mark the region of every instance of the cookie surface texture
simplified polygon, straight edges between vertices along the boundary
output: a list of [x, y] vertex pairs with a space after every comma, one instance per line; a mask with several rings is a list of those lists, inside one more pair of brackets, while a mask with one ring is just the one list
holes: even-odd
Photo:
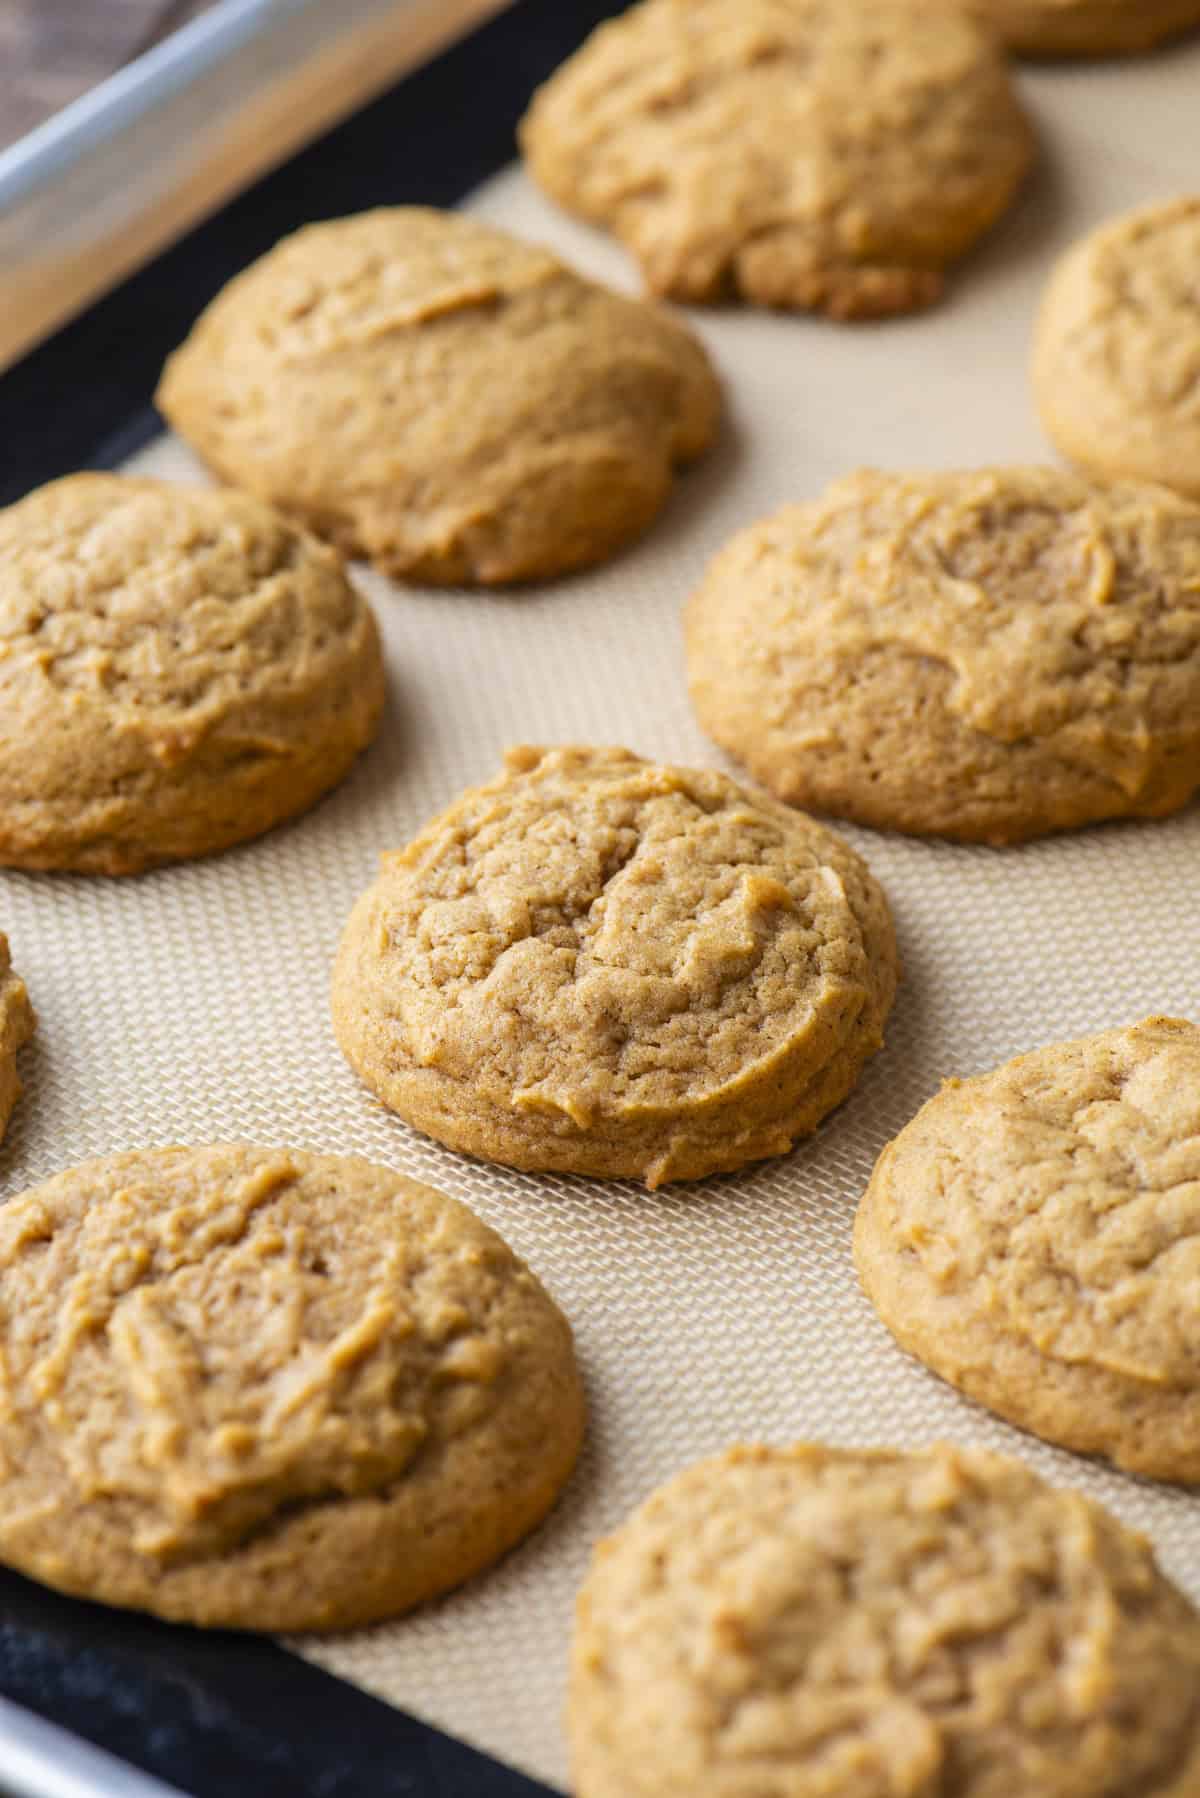
[[1158, 1478], [1200, 1483], [1200, 1374], [1195, 1353], [1200, 1318], [1200, 1031], [1187, 1022], [1156, 1017], [1132, 1027], [1038, 1050], [974, 1079], [949, 1081], [883, 1152], [860, 1206], [854, 1244], [860, 1276], [879, 1313], [901, 1343], [943, 1377], [1014, 1423], [1066, 1448], [1107, 1456], [1125, 1469]]
[[342, 1627], [399, 1613], [485, 1567], [541, 1520], [571, 1469], [579, 1445], [583, 1407], [568, 1325], [545, 1292], [497, 1235], [454, 1199], [362, 1160], [236, 1145], [137, 1151], [83, 1164], [6, 1203], [0, 1216], [0, 1302], [7, 1387], [0, 1433], [0, 1560], [58, 1589], [203, 1625], [282, 1630]]
[[740, 533], [717, 557], [686, 609], [687, 658], [692, 702], [705, 729], [782, 799], [874, 826], [1000, 844], [1112, 817], [1160, 817], [1183, 806], [1200, 785], [1200, 508], [1162, 489], [1132, 484], [1097, 485], [1058, 470], [1032, 467], [907, 476], [863, 471], [837, 482], [815, 501], [787, 508]]
[[339, 781], [374, 734], [383, 703], [384, 673], [378, 634], [370, 609], [345, 579], [338, 557], [250, 496], [90, 473], [54, 482], [0, 514], [0, 864], [117, 875], [226, 848], [306, 809]]
[[1200, 1788], [1200, 1616], [1156, 1568], [1149, 1544], [1081, 1494], [1052, 1489], [1016, 1460], [943, 1446], [911, 1454], [802, 1447], [741, 1448], [693, 1467], [661, 1487], [597, 1553], [579, 1599], [571, 1668], [569, 1726], [577, 1798], [941, 1798], [1191, 1798]]
[[512, 750], [499, 778], [464, 795], [402, 851], [384, 858], [380, 876], [354, 909], [343, 937], [332, 982], [335, 1031], [349, 1062], [378, 1096], [410, 1124], [457, 1149], [520, 1168], [666, 1181], [696, 1178], [786, 1150], [849, 1093], [865, 1060], [878, 1049], [898, 974], [887, 900], [860, 859], [834, 833], [717, 773], [653, 766], [621, 749]]
[[989, 26], [1011, 50], [1037, 56], [1104, 56], [1142, 51], [1200, 23], [1200, 0], [968, 0], [969, 10]]
[[659, 309], [585, 281], [547, 252], [462, 215], [399, 207], [313, 225], [285, 239], [222, 290], [166, 365], [156, 400], [172, 424], [221, 476], [270, 500], [351, 555], [368, 557], [389, 575], [432, 583], [503, 583], [550, 576], [602, 559], [645, 528], [665, 503], [676, 467], [700, 455], [715, 434], [720, 406], [718, 383], [698, 339]]
[[1036, 403], [1046, 431], [1062, 454], [1097, 475], [1160, 482], [1200, 502], [1200, 309], [1196, 295], [1196, 270], [1200, 263], [1200, 196], [1146, 206], [1101, 226], [1067, 251], [1051, 273], [1035, 326], [1032, 378]]
[[8, 939], [0, 932], [0, 1139], [2, 1139], [14, 1107], [22, 1089], [17, 1069], [17, 1054], [32, 1037], [35, 1030], [35, 1017], [24, 983], [13, 970]]
[[897, 5], [848, 6], [833, 0], [648, 0], [604, 26], [537, 92], [521, 128], [521, 146], [533, 177], [562, 205], [614, 233], [639, 261], [650, 290], [684, 301], [715, 301], [734, 294], [760, 304], [854, 318], [906, 311], [932, 303], [942, 290], [944, 266], [961, 256], [1007, 207], [1032, 158], [1032, 135], [1011, 85], [1003, 54], [988, 34], [962, 13]]

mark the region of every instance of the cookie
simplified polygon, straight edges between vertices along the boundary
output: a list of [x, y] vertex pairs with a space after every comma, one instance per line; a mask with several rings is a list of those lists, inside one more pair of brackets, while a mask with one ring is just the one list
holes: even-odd
[[692, 701], [705, 729], [782, 799], [879, 827], [1001, 845], [1106, 818], [1165, 815], [1184, 805], [1200, 785], [1200, 509], [1161, 489], [1129, 484], [1101, 486], [1051, 468], [1008, 468], [944, 474], [895, 475], [866, 470], [836, 482], [816, 501], [789, 507], [743, 531], [719, 554], [686, 610], [687, 658]]
[[24, 983], [12, 969], [8, 939], [0, 932], [0, 1139], [2, 1139], [13, 1109], [22, 1089], [16, 1066], [18, 1052], [34, 1035], [36, 1020]]
[[1200, 1377], [1195, 1348], [1200, 1321], [1200, 1029], [1179, 1020], [1153, 1017], [1137, 1025], [1037, 1050], [971, 1080], [949, 1080], [883, 1152], [859, 1208], [854, 1247], [861, 1280], [881, 1316], [900, 1343], [951, 1383], [1010, 1421], [1064, 1447], [1105, 1456], [1123, 1468], [1156, 1478], [1200, 1483]]
[[621, 749], [513, 749], [500, 776], [460, 798], [403, 850], [384, 857], [380, 876], [355, 907], [344, 933], [333, 977], [333, 1019], [340, 1046], [366, 1084], [409, 1124], [458, 1150], [518, 1168], [664, 1181], [694, 1179], [788, 1150], [850, 1092], [865, 1060], [879, 1048], [897, 977], [896, 949], [886, 899], [859, 857], [830, 831], [717, 773], [654, 766]]
[[966, 0], [970, 10], [1016, 52], [1037, 56], [1104, 56], [1142, 51], [1200, 23], [1200, 0]]
[[577, 1456], [584, 1410], [568, 1325], [541, 1286], [491, 1229], [446, 1195], [362, 1160], [237, 1144], [135, 1151], [85, 1163], [6, 1203], [0, 1213], [0, 1313], [6, 1388], [0, 1423], [0, 1561], [60, 1590], [197, 1624], [260, 1630], [334, 1629], [397, 1614], [477, 1573], [527, 1533], [551, 1506]]
[[251, 497], [102, 473], [57, 480], [0, 514], [0, 864], [29, 869], [65, 869], [116, 876], [226, 848], [304, 810], [340, 781], [375, 732], [385, 692], [379, 636], [369, 608], [346, 580], [337, 557]]
[[667, 499], [677, 467], [701, 455], [715, 435], [721, 401], [715, 377], [698, 339], [662, 311], [582, 279], [547, 252], [460, 214], [397, 207], [309, 226], [284, 240], [221, 291], [165, 367], [156, 402], [174, 427], [220, 475], [270, 500], [351, 555], [368, 557], [389, 576], [430, 583], [504, 583], [552, 576], [601, 560], [647, 527]]
[[647, 0], [605, 25], [536, 93], [519, 133], [530, 174], [564, 207], [613, 232], [636, 257], [652, 292], [691, 302], [713, 302], [735, 294], [764, 306], [816, 310], [845, 319], [891, 314], [929, 305], [942, 293], [944, 267], [961, 256], [1007, 207], [1032, 159], [1033, 140], [998, 45], [964, 13], [899, 5], [848, 6], [835, 0]]
[[1032, 369], [1034, 396], [1045, 429], [1062, 454], [1095, 474], [1160, 482], [1200, 502], [1200, 307], [1197, 303], [1196, 270], [1200, 263], [1200, 196], [1149, 205], [1104, 224], [1070, 248], [1053, 269], [1036, 321]]
[[568, 1713], [576, 1798], [912, 1798], [1188, 1798], [1200, 1789], [1200, 1616], [1157, 1568], [1149, 1543], [1081, 1494], [1052, 1488], [1014, 1459], [942, 1445], [912, 1453], [800, 1446], [739, 1448], [690, 1468], [664, 1485], [598, 1550], [578, 1602]]

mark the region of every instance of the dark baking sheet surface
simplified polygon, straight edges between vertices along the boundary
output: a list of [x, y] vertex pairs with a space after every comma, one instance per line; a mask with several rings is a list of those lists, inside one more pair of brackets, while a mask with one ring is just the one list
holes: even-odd
[[[622, 9], [596, 0], [519, 0], [511, 9], [392, 89], [250, 189], [0, 377], [0, 503], [10, 503], [41, 483], [79, 468], [116, 466], [162, 428], [150, 400], [165, 355], [181, 340], [199, 310], [231, 276], [299, 224], [386, 203], [452, 204], [513, 157], [515, 125], [532, 90], [602, 18]], [[305, 1662], [267, 1639], [177, 1627], [64, 1598], [0, 1569], [0, 1693], [198, 1798], [491, 1798], [534, 1798], [548, 1789]]]
[[548, 1789], [309, 1664], [265, 1638], [175, 1626], [62, 1597], [8, 1572], [0, 1573], [0, 1692], [196, 1798], [424, 1798], [537, 1798]]

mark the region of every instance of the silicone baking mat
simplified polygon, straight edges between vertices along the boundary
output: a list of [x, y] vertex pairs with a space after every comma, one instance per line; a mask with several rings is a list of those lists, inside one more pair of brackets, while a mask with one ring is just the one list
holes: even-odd
[[[1167, 1569], [1200, 1601], [1200, 1499], [1041, 1446], [958, 1397], [898, 1351], [857, 1289], [848, 1251], [854, 1206], [878, 1151], [948, 1073], [971, 1073], [1040, 1043], [1161, 1012], [1200, 1018], [1200, 809], [1160, 824], [1108, 826], [1010, 851], [952, 847], [846, 828], [887, 888], [897, 920], [906, 972], [885, 1046], [847, 1103], [793, 1155], [735, 1176], [649, 1194], [632, 1185], [521, 1175], [460, 1158], [417, 1136], [382, 1110], [350, 1074], [331, 1037], [326, 990], [343, 919], [384, 849], [400, 844], [464, 786], [490, 775], [510, 742], [618, 741], [658, 759], [721, 765], [689, 713], [681, 656], [680, 603], [731, 531], [859, 464], [939, 467], [1047, 457], [1025, 383], [1029, 322], [1052, 256], [1103, 215], [1194, 184], [1200, 140], [1200, 42], [1149, 59], [1023, 71], [1019, 79], [1041, 131], [1042, 162], [1019, 206], [953, 281], [944, 305], [923, 317], [858, 328], [732, 310], [692, 315], [725, 379], [730, 414], [720, 447], [690, 475], [646, 539], [598, 572], [505, 596], [402, 589], [360, 569], [386, 634], [392, 701], [379, 740], [341, 790], [301, 821], [226, 856], [125, 882], [0, 875], [0, 917], [40, 1016], [40, 1036], [25, 1064], [27, 1089], [0, 1157], [7, 1193], [86, 1155], [146, 1143], [243, 1138], [370, 1155], [466, 1199], [528, 1259], [572, 1317], [590, 1394], [591, 1428], [579, 1471], [551, 1520], [491, 1574], [395, 1625], [288, 1646], [330, 1670], [559, 1786], [566, 1782], [560, 1711], [572, 1599], [594, 1541], [675, 1468], [738, 1439], [917, 1444], [944, 1437], [1019, 1453], [1054, 1480], [1083, 1487], [1151, 1536]], [[614, 285], [637, 288], [626, 258], [600, 237], [563, 219], [512, 169], [472, 196], [471, 211], [549, 245]], [[128, 466], [182, 480], [199, 474], [186, 451], [164, 437]]]

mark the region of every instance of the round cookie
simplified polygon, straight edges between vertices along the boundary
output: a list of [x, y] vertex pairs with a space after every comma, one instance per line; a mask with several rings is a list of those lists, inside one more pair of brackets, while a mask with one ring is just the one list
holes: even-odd
[[1200, 263], [1200, 196], [1152, 204], [1104, 224], [1071, 247], [1052, 270], [1035, 326], [1032, 372], [1035, 399], [1045, 430], [1062, 453], [1094, 474], [1160, 482], [1200, 502], [1200, 306], [1197, 302], [1196, 271]]
[[1011, 50], [1033, 56], [1106, 56], [1142, 51], [1200, 23], [1200, 0], [967, 0], [969, 10], [989, 26]]
[[63, 869], [114, 875], [224, 849], [306, 809], [341, 780], [376, 730], [385, 691], [378, 631], [369, 608], [345, 579], [338, 557], [249, 496], [105, 474], [81, 474], [50, 484], [0, 514], [0, 864], [30, 869]]
[[457, 1149], [518, 1168], [664, 1181], [694, 1179], [786, 1151], [849, 1093], [865, 1060], [879, 1048], [898, 977], [895, 944], [886, 899], [859, 857], [832, 832], [719, 774], [651, 765], [622, 749], [511, 750], [501, 775], [460, 798], [403, 850], [383, 858], [381, 875], [353, 909], [332, 978], [335, 1031], [349, 1062], [383, 1102], [416, 1128]]
[[612, 1538], [600, 1544], [578, 1602], [568, 1713], [576, 1798], [942, 1798], [1193, 1798], [1200, 1789], [1200, 1616], [1157, 1568], [1149, 1543], [1078, 1493], [1051, 1488], [1016, 1460], [943, 1445], [911, 1454], [803, 1446], [741, 1448], [694, 1466], [661, 1487]]
[[765, 306], [818, 310], [845, 319], [891, 314], [931, 304], [942, 291], [944, 266], [960, 257], [1008, 206], [1032, 158], [1033, 140], [998, 45], [964, 13], [902, 4], [847, 5], [838, 0], [645, 0], [599, 30], [536, 94], [519, 133], [532, 176], [566, 208], [614, 232], [637, 259], [653, 293], [705, 303], [735, 294]]
[[1165, 815], [1183, 806], [1200, 785], [1200, 509], [1161, 489], [1127, 484], [1100, 486], [1050, 468], [1011, 468], [908, 476], [862, 471], [835, 483], [814, 502], [788, 507], [740, 533], [718, 556], [686, 609], [687, 656], [692, 702], [705, 729], [782, 799], [879, 827], [1001, 845], [1106, 818]]
[[1200, 1325], [1200, 1030], [1187, 1022], [1155, 1017], [1140, 1024], [1035, 1051], [975, 1079], [949, 1081], [882, 1153], [859, 1209], [854, 1249], [861, 1280], [880, 1314], [902, 1345], [951, 1383], [1010, 1421], [1064, 1447], [1106, 1456], [1123, 1468], [1156, 1478], [1200, 1483], [1200, 1373], [1195, 1352]]
[[0, 1139], [2, 1139], [13, 1109], [22, 1089], [16, 1063], [18, 1053], [35, 1033], [36, 1021], [24, 982], [13, 972], [8, 939], [0, 932]]
[[221, 291], [165, 366], [156, 402], [175, 428], [220, 475], [270, 500], [351, 555], [368, 557], [389, 576], [432, 583], [503, 583], [552, 576], [602, 559], [647, 527], [665, 502], [677, 467], [701, 455], [716, 434], [720, 388], [700, 342], [664, 312], [581, 278], [548, 253], [463, 215], [397, 207], [309, 226], [283, 240]]
[[580, 1441], [584, 1410], [568, 1324], [539, 1284], [494, 1232], [446, 1195], [361, 1160], [236, 1144], [131, 1152], [85, 1163], [6, 1203], [0, 1213], [0, 1312], [7, 1397], [0, 1421], [0, 1561], [61, 1590], [202, 1625], [265, 1630], [337, 1629], [400, 1613], [486, 1567], [542, 1519], [572, 1468]]

